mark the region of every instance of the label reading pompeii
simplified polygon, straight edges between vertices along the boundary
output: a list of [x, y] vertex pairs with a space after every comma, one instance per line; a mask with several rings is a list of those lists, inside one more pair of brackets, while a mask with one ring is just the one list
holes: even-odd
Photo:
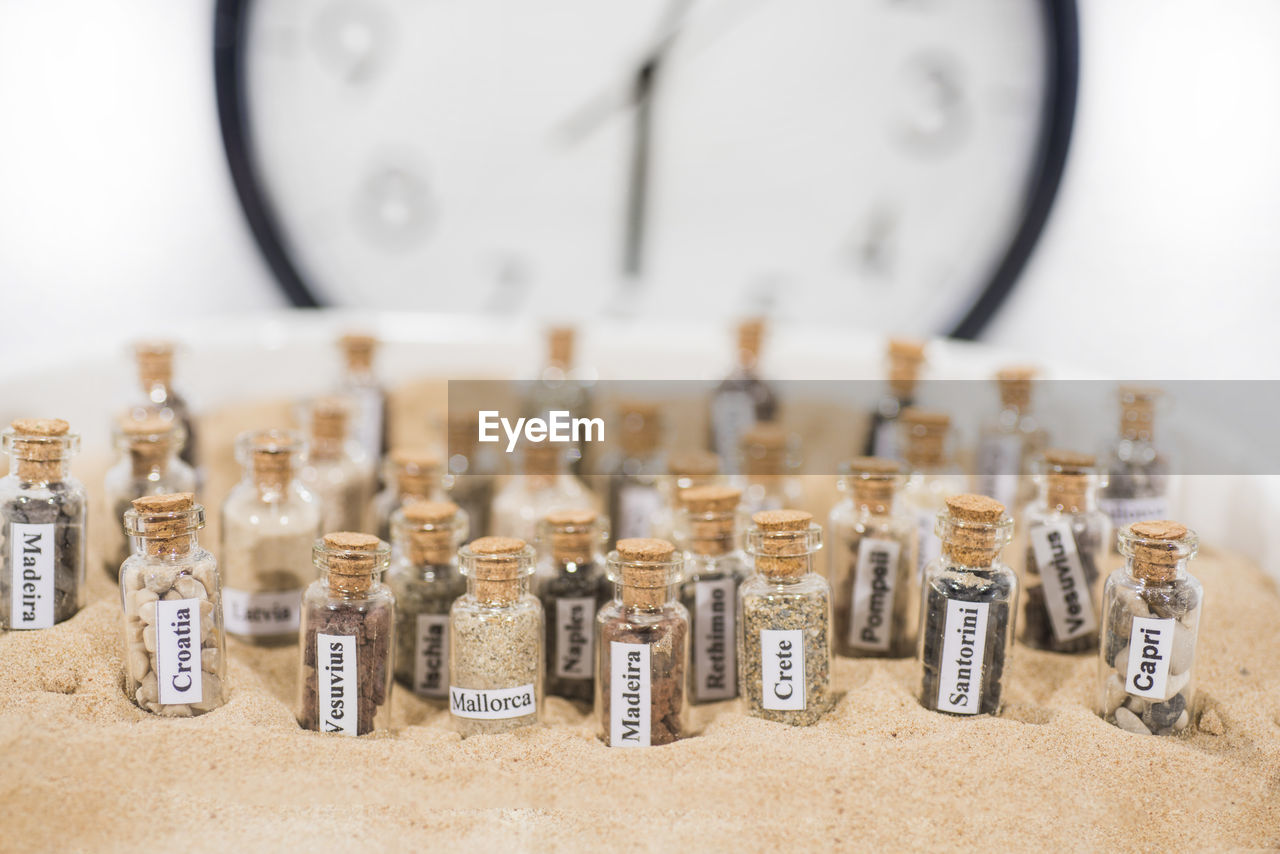
[[857, 557], [848, 643], [855, 648], [876, 651], [887, 651], [889, 647], [900, 544], [894, 540], [867, 537], [860, 541]]
[[505, 689], [470, 689], [454, 686], [450, 686], [450, 709], [453, 715], [464, 718], [492, 720], [522, 717], [534, 714], [536, 709], [536, 703], [533, 683]]
[[805, 685], [806, 679], [804, 637], [804, 630], [761, 630], [762, 680], [762, 707], [771, 710], [802, 710], [806, 708]]
[[10, 523], [9, 536], [11, 555], [11, 603], [10, 626], [14, 629], [35, 629], [48, 628], [53, 625], [54, 605], [54, 590], [55, 524], [42, 524]]
[[165, 705], [197, 703], [202, 701], [201, 622], [200, 599], [180, 599], [176, 600], [157, 600], [156, 605], [156, 666], [160, 703]]
[[1110, 518], [1114, 528], [1118, 530], [1134, 522], [1169, 518], [1168, 501], [1164, 495], [1132, 498], [1107, 498], [1099, 499], [1099, 508]]
[[649, 645], [618, 642], [610, 642], [610, 747], [648, 747], [651, 742], [651, 674]]
[[650, 537], [652, 520], [663, 504], [661, 496], [655, 487], [641, 484], [627, 484], [620, 488], [618, 498], [618, 510], [616, 539]]
[[318, 633], [316, 637], [317, 650], [318, 684], [317, 701], [321, 732], [336, 733], [354, 736], [358, 734], [358, 678], [356, 637], [349, 635], [333, 635]]
[[1022, 453], [1022, 441], [1019, 436], [998, 435], [985, 437], [979, 446], [977, 458], [977, 492], [991, 497], [1008, 506], [1013, 506], [1016, 500]]
[[1062, 643], [1096, 631], [1097, 622], [1087, 580], [1069, 524], [1062, 521], [1035, 525], [1030, 532], [1031, 544], [1043, 586], [1046, 606], [1055, 638]]
[[413, 691], [420, 696], [441, 698], [446, 696], [448, 685], [447, 673], [449, 650], [448, 623], [449, 619], [447, 614], [419, 614], [416, 618], [416, 636], [414, 660]]
[[1170, 665], [1172, 646], [1176, 623], [1176, 619], [1133, 617], [1131, 630], [1125, 689], [1128, 694], [1164, 701]]
[[557, 633], [557, 638], [554, 672], [557, 678], [591, 679], [593, 675], [594, 653], [594, 616], [596, 600], [590, 597], [557, 599], [555, 616]]
[[934, 531], [937, 518], [937, 511], [921, 510], [917, 512], [918, 538], [918, 556], [917, 571], [918, 575], [922, 573], [923, 569], [931, 560], [940, 555], [941, 551], [941, 541]]
[[982, 691], [985, 644], [987, 635], [988, 603], [979, 603], [948, 600], [937, 701], [937, 708], [942, 711], [970, 715], [978, 713]]
[[736, 695], [736, 581], [732, 576], [718, 579], [696, 581], [695, 589], [694, 678], [698, 700], [712, 700], [729, 699]]
[[237, 635], [253, 636], [287, 634], [299, 630], [301, 599], [304, 591], [300, 589], [287, 591], [251, 592], [228, 588], [222, 591], [226, 630]]

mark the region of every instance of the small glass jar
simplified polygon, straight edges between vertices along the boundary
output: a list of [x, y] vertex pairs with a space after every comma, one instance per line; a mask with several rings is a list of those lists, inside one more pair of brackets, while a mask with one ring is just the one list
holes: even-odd
[[494, 497], [496, 462], [490, 449], [481, 449], [478, 443], [478, 417], [473, 411], [463, 414], [451, 413], [448, 422], [447, 472], [444, 476], [443, 485], [449, 497], [468, 517], [469, 536], [485, 536], [491, 531], [490, 516]]
[[900, 428], [898, 420], [902, 413], [914, 404], [916, 388], [925, 358], [925, 343], [914, 339], [893, 338], [888, 341], [886, 357], [888, 389], [872, 412], [864, 453], [868, 457], [887, 459], [901, 458], [903, 453]]
[[667, 475], [658, 479], [658, 485], [661, 501], [651, 523], [651, 537], [675, 541], [677, 518], [680, 508], [679, 496], [685, 490], [696, 486], [713, 485], [720, 483], [720, 462], [717, 455], [709, 451], [693, 451], [673, 454], [667, 458]]
[[1002, 683], [1012, 647], [1018, 588], [1015, 573], [999, 559], [1001, 550], [1012, 540], [1013, 522], [1000, 503], [986, 496], [964, 494], [946, 498], [946, 509], [937, 516], [937, 532], [942, 544], [940, 555], [926, 567], [923, 589], [919, 655], [922, 671], [921, 703], [925, 708], [960, 715], [997, 714], [1002, 703]]
[[620, 446], [617, 452], [609, 455], [602, 469], [608, 484], [608, 504], [613, 536], [618, 539], [650, 537], [654, 519], [662, 505], [662, 495], [657, 483], [665, 466], [659, 447], [661, 421], [658, 404], [647, 401], [625, 401], [619, 404], [618, 436]]
[[758, 423], [773, 421], [777, 416], [779, 406], [777, 396], [771, 385], [760, 377], [758, 370], [764, 327], [763, 320], [756, 318], [743, 321], [737, 329], [736, 363], [730, 374], [715, 387], [709, 402], [708, 424], [709, 428], [709, 446], [719, 457], [727, 473], [736, 474], [741, 472], [739, 454], [744, 434]]
[[1108, 484], [1100, 491], [1099, 508], [1110, 517], [1114, 529], [1118, 531], [1133, 522], [1168, 518], [1172, 483], [1172, 465], [1169, 455], [1155, 444], [1154, 432], [1155, 416], [1163, 394], [1159, 388], [1124, 386], [1119, 391], [1121, 415], [1119, 437], [1110, 450], [1105, 465], [1108, 472]]
[[1195, 701], [1194, 663], [1203, 596], [1202, 584], [1187, 572], [1187, 565], [1197, 552], [1198, 536], [1183, 525], [1169, 521], [1147, 521], [1130, 524], [1118, 537], [1125, 564], [1108, 578], [1103, 597], [1104, 626], [1100, 648], [1099, 689], [1099, 712], [1106, 721], [1136, 734], [1175, 735], [1186, 730], [1192, 719]]
[[305, 590], [300, 633], [301, 669], [298, 721], [303, 730], [358, 736], [389, 728], [395, 610], [394, 596], [380, 579], [389, 561], [390, 546], [372, 535], [352, 532], [339, 532], [326, 535], [314, 543], [313, 561], [321, 576]]
[[1097, 492], [1107, 477], [1096, 467], [1094, 456], [1051, 449], [1037, 465], [1038, 500], [1026, 509], [1027, 540], [1021, 638], [1030, 647], [1064, 653], [1093, 652], [1097, 649], [1100, 625], [1101, 565], [1109, 551], [1111, 527], [1109, 518], [1097, 507]]
[[204, 510], [190, 493], [141, 497], [135, 500], [122, 522], [133, 543], [133, 554], [121, 565], [119, 578], [124, 612], [125, 695], [141, 709], [165, 717], [187, 717], [200, 715], [218, 708], [226, 702], [225, 652], [218, 566], [213, 556], [199, 545], [196, 532], [205, 525]]
[[980, 436], [975, 463], [974, 492], [994, 498], [1009, 508], [1023, 508], [1031, 498], [1034, 490], [1030, 474], [1047, 446], [1047, 434], [1031, 408], [1032, 381], [1037, 373], [1034, 368], [1019, 366], [1000, 370], [996, 376], [1002, 408], [995, 417], [984, 424]]
[[753, 560], [755, 573], [741, 585], [739, 596], [740, 622], [738, 645], [740, 687], [749, 715], [801, 727], [814, 724], [835, 704], [831, 683], [831, 594], [827, 580], [814, 571], [814, 557], [822, 545], [821, 528], [812, 522], [812, 516], [806, 512], [786, 509], [756, 513], [747, 534], [747, 551]]
[[113, 577], [117, 574], [121, 565], [132, 551], [121, 523], [133, 499], [149, 495], [195, 492], [197, 483], [195, 471], [178, 456], [185, 442], [181, 423], [153, 414], [144, 414], [143, 418], [123, 417], [115, 423], [114, 444], [120, 458], [106, 474], [104, 484], [106, 502], [111, 514], [104, 547], [104, 565]]
[[538, 723], [543, 697], [543, 644], [544, 618], [541, 603], [528, 591], [535, 564], [535, 550], [521, 539], [502, 537], [482, 537], [461, 548], [459, 555], [462, 572], [467, 579], [467, 592], [454, 602], [450, 614], [450, 712], [457, 730], [464, 738], [472, 735], [507, 731]]
[[10, 458], [9, 474], [0, 481], [0, 520], [4, 534], [0, 547], [0, 628], [12, 630], [47, 628], [73, 617], [83, 605], [85, 587], [87, 496], [83, 485], [70, 474], [69, 460], [79, 449], [79, 436], [69, 432], [69, 424], [59, 419], [18, 419], [3, 433], [3, 448]]
[[361, 446], [365, 458], [376, 463], [386, 453], [389, 424], [386, 394], [373, 371], [373, 362], [379, 342], [376, 337], [368, 334], [351, 333], [342, 336], [338, 341], [344, 368], [339, 381], [338, 393], [352, 403], [352, 439]]
[[549, 443], [526, 443], [522, 449], [522, 474], [510, 476], [494, 499], [491, 517], [494, 535], [532, 542], [536, 539], [537, 523], [548, 514], [558, 510], [588, 508], [601, 511], [599, 498], [580, 479], [569, 472], [569, 452], [564, 445]]
[[913, 519], [895, 499], [903, 481], [899, 462], [872, 457], [859, 457], [846, 464], [838, 486], [844, 495], [830, 513], [829, 528], [831, 542], [827, 575], [834, 595], [833, 616], [835, 647], [839, 654], [852, 657], [907, 657], [914, 654], [918, 619], [917, 527]]
[[[526, 399], [523, 403], [525, 416], [546, 418], [551, 411], [566, 411], [577, 417], [589, 417], [593, 408], [593, 390], [595, 378], [591, 371], [575, 367], [576, 330], [570, 326], [554, 326], [547, 329], [547, 361], [535, 379], [527, 385]], [[564, 455], [566, 470], [576, 476], [584, 472], [583, 457], [588, 445], [574, 441], [565, 448]], [[524, 539], [531, 542], [536, 526], [536, 517]]]
[[766, 510], [774, 510], [795, 506], [803, 500], [803, 485], [794, 472], [799, 464], [799, 449], [794, 436], [788, 434], [779, 423], [762, 421], [744, 432], [739, 452], [741, 461], [738, 469], [744, 473], [732, 479], [732, 484], [742, 489], [742, 510], [747, 515]]
[[239, 640], [264, 646], [297, 643], [303, 593], [315, 577], [312, 553], [314, 544], [321, 531], [320, 501], [295, 477], [306, 456], [306, 443], [296, 431], [265, 430], [241, 433], [235, 443], [235, 454], [245, 474], [229, 493], [222, 506], [220, 550], [224, 586], [223, 595], [228, 634]]
[[175, 346], [171, 341], [151, 340], [135, 342], [132, 349], [135, 358], [142, 397], [133, 408], [134, 417], [157, 415], [180, 425], [185, 438], [179, 457], [199, 475], [199, 456], [194, 422], [188, 402], [173, 384]]
[[950, 458], [949, 448], [950, 432], [950, 417], [942, 413], [907, 407], [900, 416], [901, 445], [909, 476], [900, 494], [906, 509], [915, 520], [917, 528], [917, 574], [922, 575], [926, 564], [938, 556], [942, 544], [934, 532], [938, 515], [945, 507], [946, 498], [965, 492], [965, 478]]
[[443, 466], [438, 456], [426, 450], [398, 448], [390, 452], [386, 487], [374, 498], [374, 511], [378, 536], [385, 540], [391, 539], [391, 519], [394, 512], [412, 501], [444, 502], [450, 499], [445, 491]]
[[395, 597], [397, 632], [395, 679], [419, 696], [434, 699], [447, 697], [449, 682], [449, 616], [452, 605], [466, 591], [466, 582], [458, 569], [457, 550], [468, 534], [466, 517], [453, 502], [411, 501], [393, 513], [391, 523], [393, 532], [391, 568], [388, 574], [388, 583]]
[[610, 538], [606, 521], [593, 510], [565, 510], [551, 513], [539, 524], [539, 558], [537, 592], [541, 600], [546, 622], [546, 694], [586, 703], [593, 702], [595, 684], [594, 619], [598, 610], [611, 596], [611, 588], [604, 573], [604, 547]]
[[350, 404], [342, 398], [321, 398], [312, 402], [307, 413], [310, 423], [310, 451], [298, 477], [304, 486], [319, 499], [322, 516], [321, 529], [327, 531], [355, 531], [368, 533], [374, 530], [372, 503], [376, 477], [373, 463], [365, 454], [363, 447], [349, 436], [352, 412]]
[[602, 607], [596, 617], [598, 679], [595, 704], [600, 736], [611, 747], [646, 747], [672, 743], [685, 735], [685, 685], [688, 657], [688, 614], [676, 598], [683, 571], [683, 557], [668, 541], [649, 539], [622, 539], [607, 558], [608, 578], [616, 584], [614, 598]]

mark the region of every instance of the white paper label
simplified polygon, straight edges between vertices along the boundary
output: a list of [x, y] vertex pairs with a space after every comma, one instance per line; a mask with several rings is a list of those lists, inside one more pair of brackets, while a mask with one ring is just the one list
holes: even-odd
[[851, 617], [847, 641], [850, 646], [860, 649], [884, 652], [889, 648], [900, 545], [896, 540], [867, 537], [860, 541], [856, 562]]
[[288, 634], [297, 631], [299, 626], [302, 589], [286, 591], [260, 592], [243, 591], [232, 588], [226, 588], [222, 591], [226, 631], [239, 635], [252, 636]]
[[806, 680], [804, 638], [804, 630], [761, 630], [762, 680], [762, 708], [773, 710], [802, 710], [806, 708], [805, 686]]
[[37, 629], [53, 626], [55, 587], [55, 525], [51, 523], [43, 524], [14, 523], [9, 525], [9, 540], [11, 556], [11, 603], [10, 626], [14, 629]]
[[616, 539], [635, 538], [646, 538], [650, 536], [654, 517], [662, 506], [662, 499], [656, 487], [633, 483], [624, 485], [619, 489], [617, 518], [614, 520], [617, 527], [615, 533]]
[[948, 600], [938, 689], [937, 706], [939, 710], [960, 714], [978, 714], [983, 684], [983, 669], [989, 604]]
[[1134, 522], [1149, 520], [1161, 520], [1169, 518], [1168, 501], [1166, 496], [1149, 496], [1136, 498], [1103, 498], [1099, 500], [1099, 507], [1111, 520], [1116, 531]]
[[934, 529], [937, 521], [937, 511], [927, 510], [917, 510], [918, 539], [918, 551], [917, 576], [922, 576], [924, 568], [932, 560], [941, 554], [941, 542]]
[[530, 683], [512, 688], [504, 689], [470, 689], [454, 686], [450, 686], [450, 710], [453, 715], [464, 718], [489, 720], [514, 718], [532, 715], [536, 713], [536, 700], [534, 690], [534, 684]]
[[992, 435], [984, 438], [979, 446], [977, 457], [977, 475], [975, 488], [978, 493], [991, 497], [1008, 507], [1014, 507], [1017, 498], [1018, 482], [1022, 460], [1022, 438], [1015, 435]]
[[1169, 670], [1176, 619], [1134, 617], [1132, 623], [1125, 689], [1128, 694], [1164, 701]]
[[1097, 622], [1087, 580], [1069, 524], [1063, 521], [1034, 525], [1030, 532], [1030, 539], [1043, 587], [1046, 606], [1055, 638], [1061, 643], [1089, 634], [1097, 629]]
[[594, 621], [596, 601], [593, 597], [556, 599], [556, 614], [557, 642], [555, 653], [554, 672], [557, 678], [591, 679], [593, 675], [594, 653]]
[[885, 459], [898, 459], [898, 437], [899, 425], [897, 421], [891, 420], [877, 422], [873, 439], [873, 455]]
[[316, 637], [318, 690], [317, 695], [320, 732], [358, 736], [358, 666], [356, 637], [349, 635], [333, 635], [318, 633]]
[[719, 456], [726, 474], [736, 474], [738, 470], [737, 458], [741, 436], [756, 423], [755, 401], [746, 391], [725, 391], [719, 393], [713, 398], [711, 408], [711, 420], [716, 452]]
[[160, 703], [165, 705], [197, 703], [203, 701], [202, 680], [200, 599], [156, 600], [156, 666]]
[[416, 638], [414, 657], [413, 691], [418, 695], [441, 698], [447, 696], [449, 643], [448, 628], [449, 618], [447, 614], [419, 614], [416, 618]]
[[611, 642], [610, 655], [611, 678], [610, 683], [610, 747], [643, 747], [651, 744], [651, 674], [649, 645], [618, 642]]
[[700, 580], [695, 583], [694, 683], [698, 700], [717, 700], [733, 698], [736, 694], [736, 579], [729, 576], [712, 580]]

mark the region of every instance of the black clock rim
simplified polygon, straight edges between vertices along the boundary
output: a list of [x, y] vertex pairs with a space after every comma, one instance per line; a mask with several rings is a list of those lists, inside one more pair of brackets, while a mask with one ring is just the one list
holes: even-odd
[[[1018, 226], [986, 285], [947, 334], [957, 339], [977, 339], [1017, 283], [1044, 230], [1065, 170], [1076, 110], [1079, 73], [1079, 27], [1076, 0], [1041, 0], [1045, 7], [1048, 86], [1036, 149], [1036, 162]], [[237, 196], [256, 243], [281, 289], [295, 307], [312, 308], [324, 306], [290, 257], [282, 228], [261, 185], [252, 152], [245, 102], [244, 35], [251, 0], [215, 0], [213, 55], [216, 105], [227, 164]]]

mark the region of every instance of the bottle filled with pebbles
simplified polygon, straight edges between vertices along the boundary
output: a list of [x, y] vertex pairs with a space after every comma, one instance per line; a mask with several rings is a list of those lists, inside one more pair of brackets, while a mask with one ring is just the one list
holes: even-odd
[[197, 531], [204, 526], [205, 512], [190, 493], [141, 497], [134, 500], [122, 523], [133, 544], [133, 553], [120, 567], [120, 586], [124, 608], [125, 694], [145, 711], [168, 717], [188, 717], [204, 714], [226, 703], [225, 651], [218, 566], [212, 555], [198, 544]]
[[386, 541], [392, 539], [391, 518], [395, 511], [414, 501], [442, 502], [449, 500], [444, 488], [444, 477], [443, 464], [437, 455], [422, 449], [397, 448], [390, 453], [387, 477], [387, 486], [374, 499], [374, 510], [378, 536]]
[[831, 511], [828, 577], [834, 594], [833, 615], [835, 650], [840, 654], [853, 657], [879, 656], [906, 657], [914, 655], [919, 609], [919, 581], [916, 556], [917, 540], [915, 521], [896, 498], [903, 481], [899, 462], [875, 457], [859, 457], [846, 464], [838, 486], [845, 495]]
[[185, 438], [180, 451], [181, 460], [198, 473], [200, 464], [194, 422], [187, 399], [176, 389], [173, 379], [175, 351], [174, 342], [165, 340], [136, 341], [131, 348], [135, 359], [141, 397], [132, 408], [135, 417], [160, 416], [179, 425]]
[[610, 537], [606, 520], [592, 510], [562, 510], [550, 513], [540, 522], [538, 543], [540, 551], [537, 586], [546, 619], [546, 694], [587, 703], [593, 702], [595, 684], [594, 673], [595, 657], [594, 618], [600, 607], [611, 598], [612, 591], [604, 572], [604, 547]]
[[941, 553], [925, 569], [919, 651], [922, 673], [921, 701], [925, 708], [960, 715], [995, 714], [1000, 710], [1003, 678], [1012, 645], [1018, 586], [1014, 571], [1000, 560], [1000, 552], [1012, 537], [1013, 523], [1002, 504], [986, 496], [963, 494], [946, 498], [946, 509], [937, 516], [937, 533], [941, 542]]
[[655, 517], [662, 505], [662, 496], [658, 483], [665, 466], [660, 448], [661, 428], [660, 408], [655, 401], [629, 400], [619, 403], [616, 436], [620, 448], [608, 455], [601, 468], [608, 479], [608, 506], [613, 536], [619, 539], [650, 537]]
[[336, 397], [323, 397], [311, 402], [305, 411], [310, 423], [310, 447], [305, 464], [299, 472], [299, 478], [309, 491], [319, 498], [322, 515], [322, 530], [371, 532], [374, 528], [372, 504], [376, 478], [374, 463], [366, 454], [363, 446], [351, 436], [353, 409], [349, 401]]
[[296, 478], [306, 454], [306, 444], [299, 432], [268, 430], [243, 433], [236, 438], [236, 456], [244, 470], [244, 476], [228, 495], [222, 507], [220, 552], [224, 584], [223, 597], [227, 631], [235, 639], [262, 645], [297, 643], [303, 593], [315, 576], [311, 549], [321, 532], [320, 500]]
[[1165, 518], [1169, 512], [1172, 464], [1169, 455], [1156, 444], [1155, 431], [1156, 413], [1164, 394], [1156, 387], [1124, 386], [1119, 389], [1120, 417], [1119, 434], [1107, 457], [1108, 483], [1100, 492], [1100, 508], [1109, 516], [1116, 532], [1132, 522]]
[[115, 423], [114, 442], [119, 458], [105, 476], [104, 487], [107, 505], [111, 512], [104, 549], [104, 566], [113, 577], [132, 551], [122, 525], [124, 514], [131, 508], [132, 499], [149, 495], [196, 492], [196, 472], [178, 456], [186, 440], [180, 423], [153, 413], [143, 413], [142, 417], [124, 416]]
[[69, 473], [69, 460], [79, 449], [79, 436], [69, 432], [69, 424], [59, 419], [18, 419], [3, 433], [3, 447], [10, 459], [9, 474], [0, 481], [0, 524], [4, 539], [0, 543], [0, 629], [45, 629], [74, 616], [83, 605], [85, 585], [87, 498], [83, 485]]
[[1126, 563], [1108, 578], [1103, 597], [1104, 624], [1100, 649], [1099, 712], [1105, 720], [1131, 733], [1173, 735], [1184, 731], [1194, 716], [1195, 687], [1194, 662], [1203, 595], [1201, 584], [1187, 572], [1187, 566], [1198, 550], [1198, 537], [1181, 523], [1169, 521], [1134, 522], [1119, 533], [1119, 546]]
[[684, 490], [697, 486], [718, 484], [720, 480], [720, 462], [718, 457], [711, 451], [693, 451], [673, 454], [667, 458], [666, 475], [658, 480], [661, 502], [651, 524], [651, 537], [673, 541], [677, 536], [676, 532], [677, 518], [681, 508], [680, 497]]
[[321, 576], [305, 591], [300, 632], [301, 670], [298, 720], [304, 730], [358, 736], [389, 728], [395, 610], [394, 596], [380, 579], [389, 562], [390, 546], [373, 535], [353, 532], [335, 532], [314, 542], [313, 561]]
[[467, 518], [453, 502], [411, 501], [395, 512], [390, 520], [393, 532], [391, 565], [387, 581], [395, 597], [397, 633], [395, 674], [398, 681], [419, 696], [441, 700], [447, 696], [449, 683], [449, 616], [452, 605], [466, 591], [466, 582], [459, 570], [457, 559], [458, 547], [467, 537]]
[[1026, 509], [1027, 538], [1025, 583], [1021, 638], [1030, 647], [1058, 652], [1092, 652], [1097, 648], [1100, 625], [1100, 566], [1111, 546], [1110, 518], [1097, 507], [1097, 491], [1105, 482], [1105, 473], [1096, 467], [1094, 456], [1050, 449], [1038, 465], [1039, 498]]
[[450, 677], [449, 708], [457, 730], [464, 738], [472, 735], [503, 732], [534, 724], [539, 720], [543, 694], [543, 644], [544, 618], [540, 601], [528, 591], [536, 561], [534, 548], [521, 539], [505, 537], [480, 537], [462, 548], [459, 553], [461, 570], [467, 581], [467, 592], [454, 602], [450, 614]]
[[676, 599], [683, 574], [684, 558], [668, 540], [642, 539], [620, 539], [607, 559], [608, 576], [615, 584], [614, 598], [601, 608], [596, 618], [598, 670], [596, 709], [602, 739], [611, 747], [643, 747], [669, 744], [684, 736], [685, 696], [689, 626], [687, 610]]

